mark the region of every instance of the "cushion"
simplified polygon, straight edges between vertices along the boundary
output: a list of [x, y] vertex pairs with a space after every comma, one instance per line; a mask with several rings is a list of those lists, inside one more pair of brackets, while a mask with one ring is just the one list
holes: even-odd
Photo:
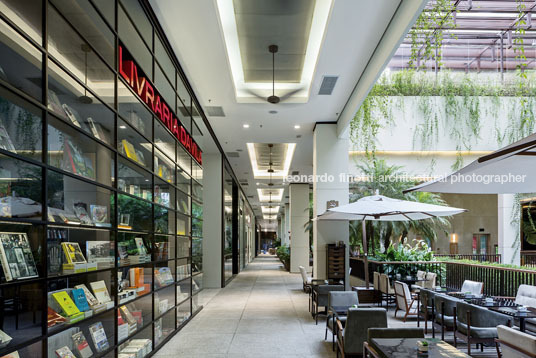
[[526, 285], [524, 284], [519, 286], [516, 297], [515, 302], [517, 304], [536, 308], [536, 286]]
[[[495, 327], [477, 327], [471, 326], [471, 337], [478, 338], [497, 338], [497, 328]], [[467, 335], [467, 325], [463, 323], [459, 322], [457, 322], [457, 330], [466, 335]]]
[[[328, 317], [327, 323], [327, 327], [331, 330], [333, 331], [333, 327], [334, 321], [332, 317], [334, 316], [330, 315]], [[340, 320], [343, 327], [345, 327], [346, 322], [347, 318], [348, 317], [342, 316], [340, 316], [339, 319]], [[335, 326], [336, 324], [336, 318], [335, 320]]]
[[483, 283], [469, 280], [465, 280], [462, 286], [461, 291], [461, 292], [465, 293], [466, 292], [470, 292], [471, 294], [478, 295], [482, 293], [483, 285]]
[[[524, 333], [509, 327], [501, 325], [497, 327], [498, 338], [513, 345], [522, 349], [530, 353], [536, 354], [536, 337], [526, 333]], [[508, 358], [521, 357], [525, 355], [523, 355], [509, 347], [505, 345], [501, 345], [501, 349], [503, 358]]]
[[[454, 318], [455, 317], [451, 316], [444, 315], [443, 318], [444, 325], [448, 327], [453, 327], [454, 325]], [[437, 314], [435, 318], [435, 321], [440, 324], [442, 323], [442, 318], [441, 314]]]

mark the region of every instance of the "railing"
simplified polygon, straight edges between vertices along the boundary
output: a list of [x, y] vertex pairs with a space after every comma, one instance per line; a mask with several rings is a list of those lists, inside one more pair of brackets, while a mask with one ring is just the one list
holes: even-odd
[[536, 252], [521, 252], [521, 266], [534, 267], [536, 267]]
[[[501, 254], [434, 254], [434, 257], [448, 258], [462, 260], [469, 260], [481, 262], [488, 262], [501, 263]], [[534, 257], [536, 264], [536, 254]]]
[[[420, 270], [437, 273], [437, 284], [455, 290], [460, 290], [462, 285], [465, 280], [470, 280], [484, 283], [484, 294], [494, 296], [516, 297], [518, 287], [522, 284], [536, 285], [536, 270], [531, 270], [497, 267], [479, 264], [469, 264], [456, 262], [442, 261], [402, 262], [386, 262], [369, 260], [369, 282], [373, 283], [373, 271], [395, 275], [400, 273], [403, 277], [408, 275], [415, 276], [418, 270]], [[350, 262], [352, 269], [352, 274], [364, 281], [364, 263], [362, 258], [351, 258]]]

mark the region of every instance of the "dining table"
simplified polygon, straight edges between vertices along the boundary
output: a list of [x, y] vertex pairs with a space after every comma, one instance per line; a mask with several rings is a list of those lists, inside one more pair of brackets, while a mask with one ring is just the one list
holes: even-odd
[[[371, 341], [373, 347], [381, 358], [404, 358], [425, 357], [429, 358], [458, 357], [471, 357], [453, 346], [439, 339], [427, 338], [373, 338]], [[418, 347], [418, 341], [426, 341], [428, 344], [428, 352], [424, 353], [419, 352]]]

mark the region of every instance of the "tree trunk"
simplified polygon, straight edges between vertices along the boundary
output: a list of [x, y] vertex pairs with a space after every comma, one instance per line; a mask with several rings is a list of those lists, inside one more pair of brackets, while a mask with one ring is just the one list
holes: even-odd
[[384, 232], [383, 242], [384, 248], [384, 252], [386, 252], [390, 244], [390, 238], [392, 234], [392, 226], [390, 225], [388, 225], [385, 234]]

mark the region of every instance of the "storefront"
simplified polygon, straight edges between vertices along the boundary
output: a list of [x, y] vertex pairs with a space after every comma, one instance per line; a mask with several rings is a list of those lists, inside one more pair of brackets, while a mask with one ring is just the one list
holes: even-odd
[[1, 0], [0, 5], [0, 182], [0, 243], [1, 281], [0, 356], [17, 353], [21, 357], [54, 357], [72, 351], [76, 356], [116, 357], [121, 353], [147, 354], [158, 349], [199, 310], [198, 295], [203, 287], [203, 153], [196, 140], [201, 112], [190, 86], [148, 9], [135, 0]]

